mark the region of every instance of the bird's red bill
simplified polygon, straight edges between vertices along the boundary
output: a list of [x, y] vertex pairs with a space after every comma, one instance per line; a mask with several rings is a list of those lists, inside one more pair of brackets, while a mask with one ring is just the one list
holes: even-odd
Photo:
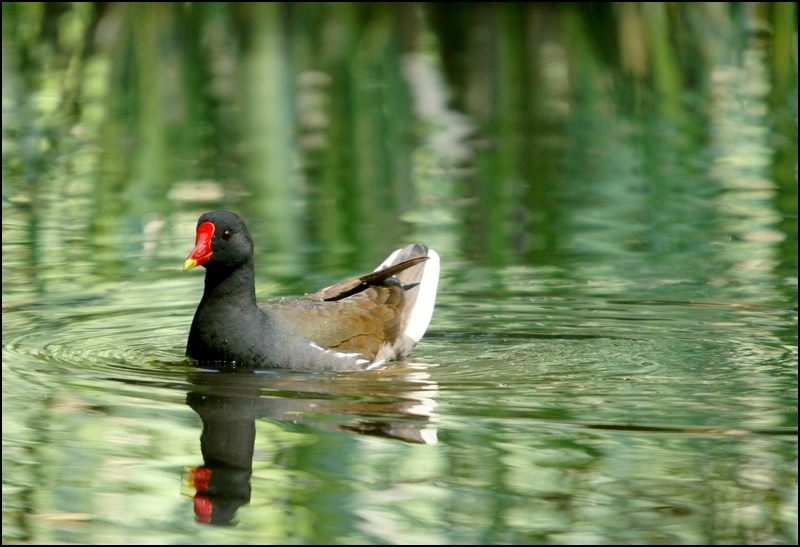
[[193, 250], [185, 261], [183, 270], [186, 271], [196, 267], [205, 263], [211, 258], [212, 252], [211, 246], [215, 230], [215, 225], [210, 222], [203, 222], [197, 229], [196, 244]]

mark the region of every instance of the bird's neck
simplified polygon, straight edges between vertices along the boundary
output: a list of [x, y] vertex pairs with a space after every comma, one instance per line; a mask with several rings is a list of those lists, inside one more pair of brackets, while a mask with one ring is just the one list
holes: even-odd
[[212, 268], [206, 270], [204, 294], [200, 304], [213, 305], [219, 303], [228, 306], [233, 306], [245, 310], [249, 308], [256, 308], [255, 284], [254, 267], [251, 261], [233, 270], [219, 270]]

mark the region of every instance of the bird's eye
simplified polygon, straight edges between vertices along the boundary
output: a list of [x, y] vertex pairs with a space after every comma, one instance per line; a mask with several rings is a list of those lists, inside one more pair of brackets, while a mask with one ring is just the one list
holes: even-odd
[[222, 239], [226, 241], [230, 240], [233, 235], [233, 232], [230, 230], [225, 230], [222, 234]]

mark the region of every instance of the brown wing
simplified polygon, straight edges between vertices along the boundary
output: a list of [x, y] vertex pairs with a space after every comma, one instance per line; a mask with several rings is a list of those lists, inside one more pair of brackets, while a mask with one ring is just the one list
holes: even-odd
[[357, 352], [372, 362], [386, 342], [393, 343], [402, 330], [403, 310], [406, 303], [405, 291], [416, 284], [401, 286], [396, 275], [428, 259], [428, 256], [418, 256], [380, 270], [324, 288], [315, 293], [292, 299], [283, 299], [258, 305], [283, 326], [286, 331], [301, 335], [322, 348], [345, 352]]
[[268, 302], [261, 305], [275, 320], [324, 349], [346, 352], [358, 352], [370, 361], [374, 359], [385, 342], [392, 341], [398, 336], [402, 309], [404, 300], [402, 287], [388, 280], [379, 285], [369, 286], [350, 296], [332, 300], [319, 299], [319, 295], [331, 287], [305, 297]]

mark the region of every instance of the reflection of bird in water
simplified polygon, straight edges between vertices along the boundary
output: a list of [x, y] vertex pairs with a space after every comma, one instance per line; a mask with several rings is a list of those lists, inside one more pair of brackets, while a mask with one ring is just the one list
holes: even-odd
[[201, 447], [204, 465], [191, 471], [186, 479], [195, 490], [195, 512], [199, 522], [229, 525], [237, 509], [250, 501], [250, 480], [256, 433], [256, 420], [264, 418], [321, 428], [396, 439], [411, 443], [435, 444], [437, 440], [436, 427], [431, 421], [438, 387], [420, 365], [408, 365], [377, 371], [339, 373], [322, 375], [281, 371], [241, 372], [196, 371], [189, 379], [195, 387], [187, 396], [187, 403], [202, 419]]

